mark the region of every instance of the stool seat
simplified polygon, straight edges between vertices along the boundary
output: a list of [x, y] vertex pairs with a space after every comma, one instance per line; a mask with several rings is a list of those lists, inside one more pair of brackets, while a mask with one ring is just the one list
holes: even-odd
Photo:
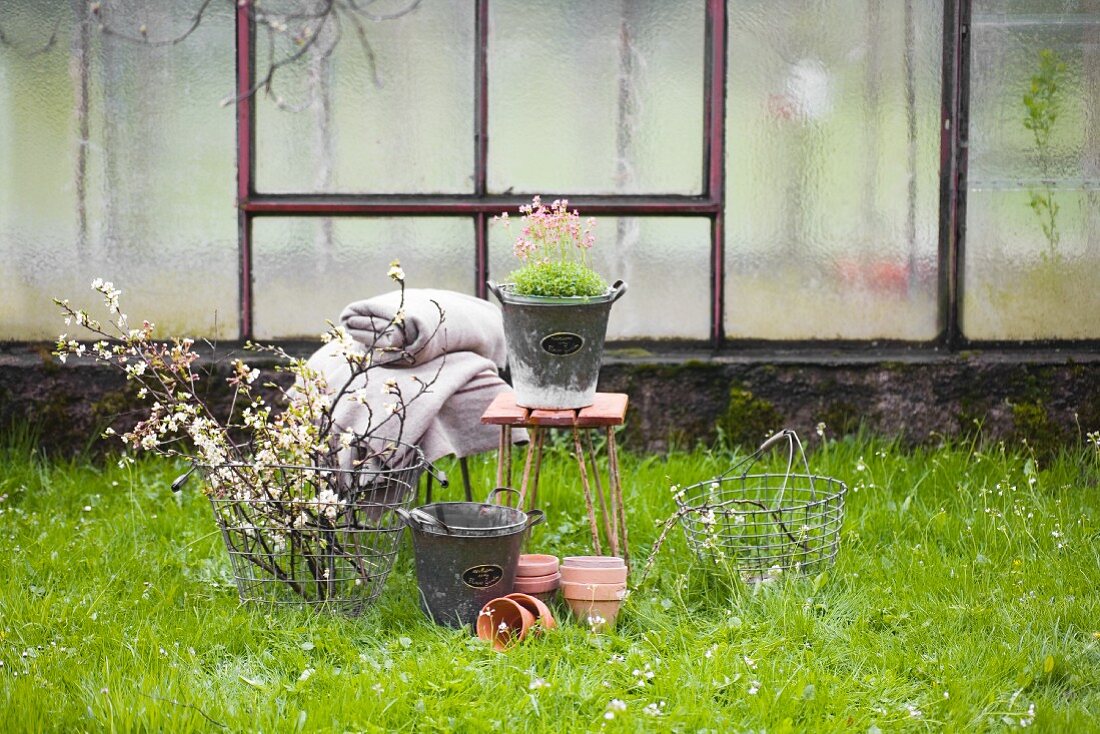
[[[614, 556], [621, 554], [629, 563], [629, 552], [626, 522], [614, 429], [624, 424], [628, 406], [628, 395], [620, 393], [595, 393], [593, 404], [584, 408], [551, 410], [527, 408], [517, 405], [514, 392], [509, 391], [498, 394], [482, 415], [481, 423], [501, 426], [497, 473], [498, 487], [511, 485], [512, 463], [511, 429], [517, 427], [527, 428], [530, 435], [520, 490], [520, 506], [528, 498], [530, 507], [535, 504], [546, 429], [563, 428], [572, 430], [575, 456], [587, 510], [594, 549], [598, 555], [602, 553], [593, 495], [587, 464], [591, 463], [591, 478], [595, 485], [595, 496], [602, 511], [605, 534]], [[591, 439], [592, 430], [604, 431], [607, 439], [606, 446], [608, 462], [608, 491], [609, 497], [605, 498], [597, 469], [595, 448]], [[582, 430], [587, 439], [589, 456], [587, 460], [581, 438]]]
[[624, 425], [628, 402], [628, 395], [619, 393], [596, 393], [593, 405], [578, 409], [566, 409], [556, 410], [530, 409], [517, 405], [514, 392], [506, 391], [498, 394], [483, 414], [481, 420], [482, 424], [505, 425], [516, 427], [562, 427], [597, 428]]

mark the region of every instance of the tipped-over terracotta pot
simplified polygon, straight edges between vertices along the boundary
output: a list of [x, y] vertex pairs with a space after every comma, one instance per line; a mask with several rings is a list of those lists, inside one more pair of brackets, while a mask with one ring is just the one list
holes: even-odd
[[477, 636], [483, 640], [491, 641], [494, 649], [503, 652], [513, 641], [520, 641], [525, 637], [535, 623], [535, 615], [522, 605], [513, 599], [501, 597], [488, 601], [480, 612], [476, 624]]
[[549, 607], [542, 601], [535, 596], [524, 593], [513, 593], [504, 597], [514, 601], [521, 605], [536, 617], [536, 623], [540, 625], [544, 629], [553, 629], [556, 625], [556, 621]]

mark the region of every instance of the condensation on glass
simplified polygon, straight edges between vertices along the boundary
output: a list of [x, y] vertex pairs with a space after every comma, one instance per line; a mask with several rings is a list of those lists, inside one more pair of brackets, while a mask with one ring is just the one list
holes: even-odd
[[788, 339], [933, 339], [941, 329], [937, 304], [938, 191], [942, 34], [942, 0], [910, 0], [888, 3], [860, 0], [812, 4], [794, 0], [730, 3], [728, 51], [725, 332], [729, 338]]
[[[970, 339], [1023, 340], [1042, 338], [1075, 339], [1100, 337], [1100, 4], [1086, 0], [977, 0], [973, 6], [967, 216], [961, 303], [962, 331]], [[1056, 117], [1040, 138], [1024, 124], [1029, 115], [1024, 99], [1034, 89], [1045, 90], [1043, 52], [1055, 69], [1052, 102]]]
[[[360, 21], [362, 37], [347, 14], [342, 25], [307, 23], [318, 39], [301, 61], [278, 70], [272, 94], [262, 91], [256, 97], [257, 190], [264, 193], [467, 193], [473, 192], [474, 150], [474, 14], [471, 2], [423, 2], [401, 17], [377, 22]], [[272, 43], [265, 32], [257, 35], [257, 74], [263, 77]], [[415, 4], [405, 1], [371, 4], [370, 13], [396, 13]], [[278, 60], [297, 50], [291, 39], [279, 35], [273, 49]], [[281, 0], [281, 5], [302, 5], [298, 0]]]
[[702, 0], [612, 0], [595, 3], [583, 0], [532, 3], [527, 0], [495, 0], [490, 4], [488, 185], [490, 192], [646, 193], [697, 194], [702, 192], [705, 7]]
[[254, 319], [254, 334], [261, 339], [296, 338], [314, 339], [326, 329], [325, 320], [336, 321], [344, 307], [351, 302], [394, 290], [397, 285], [386, 275], [392, 261], [399, 258], [409, 288], [435, 288], [474, 294], [474, 220], [460, 217], [335, 218], [299, 218], [267, 217], [257, 219], [253, 225]]
[[[76, 303], [95, 304], [89, 285], [96, 276], [111, 280], [124, 291], [122, 304], [132, 319], [149, 318], [164, 332], [234, 338], [238, 333], [237, 238], [233, 205], [234, 113], [218, 104], [232, 89], [233, 9], [212, 6], [204, 23], [185, 43], [160, 49], [103, 34], [90, 19], [78, 24], [70, 2], [35, 1], [5, 4], [2, 16], [7, 44], [0, 45], [0, 263], [0, 340], [47, 340], [65, 329], [50, 299], [64, 296]], [[193, 9], [168, 0], [113, 2], [103, 3], [120, 29], [137, 37], [143, 24], [149, 39], [167, 38], [188, 28]], [[44, 53], [39, 51], [56, 24], [58, 41]]]
[[[628, 291], [612, 310], [608, 327], [608, 339], [619, 340], [650, 338], [704, 340], [709, 336], [710, 291], [709, 287], [710, 221], [699, 217], [598, 217], [596, 227], [596, 244], [588, 253], [588, 263], [610, 283], [620, 279], [628, 282]], [[512, 253], [519, 222], [516, 212], [509, 232], [496, 220], [490, 226], [490, 277], [497, 282], [507, 282], [508, 273], [523, 264]]]

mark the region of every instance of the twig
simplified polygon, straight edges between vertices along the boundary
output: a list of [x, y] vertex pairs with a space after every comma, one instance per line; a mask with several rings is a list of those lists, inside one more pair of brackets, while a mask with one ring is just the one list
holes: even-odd
[[194, 710], [213, 725], [223, 729], [228, 728], [227, 725], [214, 719], [196, 705], [158, 696], [141, 691], [136, 691], [141, 695], [156, 701], [169, 703], [173, 705]]

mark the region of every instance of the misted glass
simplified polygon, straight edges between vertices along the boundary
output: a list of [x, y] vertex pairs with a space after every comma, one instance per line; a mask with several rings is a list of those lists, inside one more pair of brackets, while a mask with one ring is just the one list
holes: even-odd
[[[374, 23], [346, 11], [340, 24], [301, 21], [317, 39], [300, 60], [278, 70], [271, 94], [262, 89], [257, 95], [256, 152], [257, 191], [268, 193], [468, 193], [473, 191], [474, 152], [473, 3], [386, 0], [360, 5], [372, 16], [397, 16]], [[273, 48], [279, 60], [298, 51], [292, 35], [277, 35], [274, 45], [262, 31], [257, 37], [257, 74], [265, 74], [268, 52]], [[301, 0], [279, 0], [279, 5], [301, 6]]]
[[351, 302], [394, 290], [398, 286], [386, 276], [391, 261], [399, 259], [405, 272], [407, 287], [446, 289], [472, 294], [474, 290], [474, 230], [471, 218], [396, 217], [392, 218], [268, 218], [256, 219], [253, 232], [254, 274], [254, 333], [259, 338], [315, 338], [326, 329], [325, 320], [336, 321], [344, 307]]
[[703, 0], [625, 0], [530, 2], [526, 0], [494, 0], [490, 5], [488, 187], [492, 193], [646, 193], [697, 194], [702, 192], [705, 7]]
[[795, 0], [753, 0], [730, 3], [726, 138], [727, 159], [725, 331], [729, 338], [794, 340], [873, 339], [930, 340], [941, 330], [937, 301], [939, 130], [943, 9], [941, 0], [907, 0], [889, 3], [861, 0], [811, 4]]
[[979, 0], [973, 6], [967, 216], [961, 301], [962, 331], [968, 338], [989, 340], [1076, 339], [1100, 337], [1100, 4], [1085, 1]]
[[[154, 47], [140, 41], [142, 25], [149, 42], [176, 37], [188, 28], [195, 8], [169, 0], [112, 0], [103, 4], [103, 21], [74, 15], [73, 6], [86, 13], [89, 4], [36, 0], [5, 4], [2, 13], [6, 43], [0, 45], [0, 263], [0, 340], [45, 340], [65, 329], [50, 298], [66, 297], [83, 304], [93, 303], [92, 278], [103, 277], [123, 290], [123, 306], [132, 319], [146, 318], [157, 323], [159, 332], [235, 338], [238, 331], [236, 213], [234, 207], [234, 111], [219, 104], [233, 89], [233, 8], [213, 3], [197, 31], [177, 45]], [[140, 40], [132, 41], [99, 30], [100, 22]], [[56, 26], [56, 43], [46, 48], [46, 40]]]

